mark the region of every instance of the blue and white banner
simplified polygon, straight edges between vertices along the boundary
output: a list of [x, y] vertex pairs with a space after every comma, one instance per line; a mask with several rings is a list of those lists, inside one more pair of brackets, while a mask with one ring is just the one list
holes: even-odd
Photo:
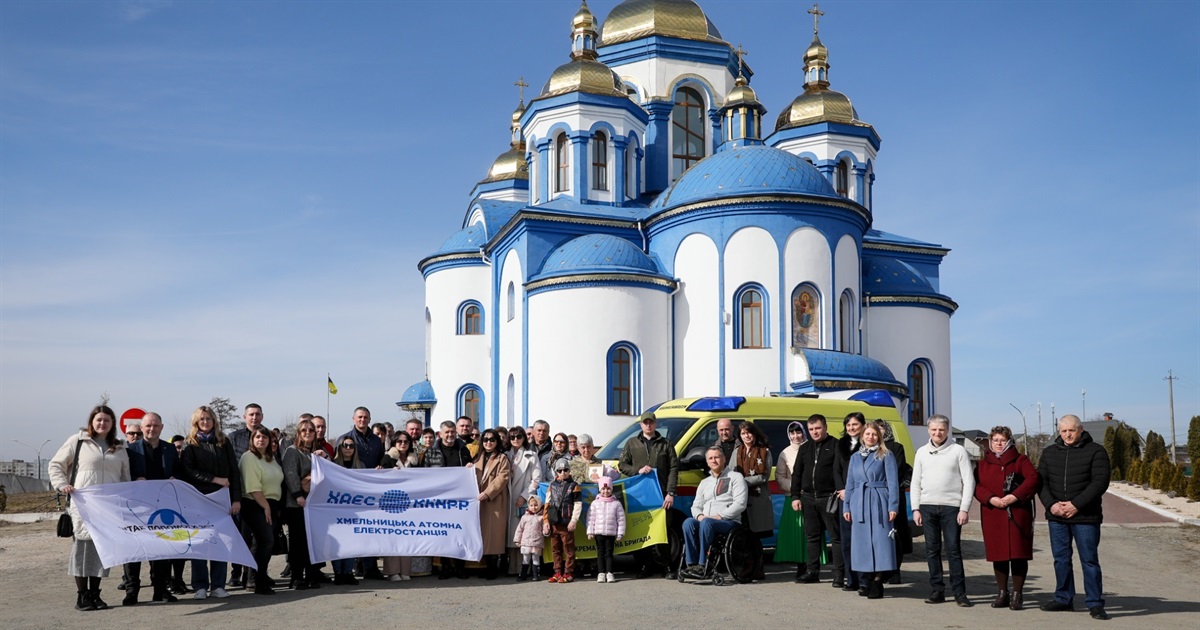
[[304, 509], [311, 562], [315, 563], [344, 558], [383, 556], [435, 556], [477, 561], [482, 555], [477, 483], [474, 469], [465, 467], [374, 470], [347, 469], [320, 458], [313, 458], [311, 489]]
[[144, 480], [124, 483], [106, 484], [77, 489], [72, 494], [72, 500], [94, 542], [103, 565], [110, 568], [129, 562], [179, 558], [231, 562], [256, 568], [253, 557], [229, 514], [230, 504], [228, 490], [223, 488], [209, 495], [202, 494], [190, 484], [177, 480]]

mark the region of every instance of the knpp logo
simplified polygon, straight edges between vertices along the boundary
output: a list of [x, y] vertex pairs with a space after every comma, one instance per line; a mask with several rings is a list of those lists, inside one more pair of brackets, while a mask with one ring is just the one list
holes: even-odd
[[154, 534], [161, 539], [175, 542], [188, 541], [198, 533], [199, 529], [190, 529], [186, 519], [179, 511], [165, 508], [153, 512], [147, 520], [147, 525], [152, 526], [156, 525], [169, 527], [178, 525], [177, 527], [155, 531]]
[[394, 514], [403, 513], [411, 507], [412, 502], [408, 494], [401, 490], [398, 489], [385, 491], [379, 501], [379, 507], [386, 512]]

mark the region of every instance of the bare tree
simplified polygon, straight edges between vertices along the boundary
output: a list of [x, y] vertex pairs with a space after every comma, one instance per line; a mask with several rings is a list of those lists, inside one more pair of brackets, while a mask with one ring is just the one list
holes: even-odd
[[208, 405], [218, 417], [218, 419], [222, 427], [228, 428], [232, 425], [230, 423], [234, 421], [239, 417], [238, 408], [227, 398], [214, 397]]

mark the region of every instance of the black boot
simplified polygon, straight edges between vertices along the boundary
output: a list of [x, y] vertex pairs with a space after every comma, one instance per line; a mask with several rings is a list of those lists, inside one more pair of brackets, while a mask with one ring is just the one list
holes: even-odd
[[998, 592], [997, 596], [991, 604], [991, 608], [1005, 608], [1009, 606], [1010, 600], [1009, 592], [1006, 589]]
[[99, 587], [94, 589], [89, 589], [88, 594], [89, 597], [94, 610], [105, 610], [109, 608], [109, 605], [100, 598], [100, 591]]
[[178, 601], [176, 597], [172, 595], [166, 584], [154, 584], [152, 600], [154, 602], [174, 602]]
[[498, 557], [494, 555], [485, 556], [485, 565], [484, 576], [486, 580], [495, 580], [498, 574]]
[[883, 580], [877, 577], [873, 577], [868, 583], [867, 588], [868, 592], [867, 597], [869, 599], [879, 599], [883, 598]]
[[122, 606], [132, 606], [138, 604], [138, 596], [140, 589], [140, 581], [136, 580], [131, 580], [126, 582], [125, 595], [122, 601]]
[[518, 581], [525, 581], [529, 579], [530, 567], [531, 565], [526, 564], [522, 564], [519, 573], [517, 577]]

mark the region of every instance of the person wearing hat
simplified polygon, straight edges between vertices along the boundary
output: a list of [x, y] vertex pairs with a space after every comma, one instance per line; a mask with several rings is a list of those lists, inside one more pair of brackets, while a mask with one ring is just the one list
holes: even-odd
[[543, 515], [543, 535], [550, 536], [554, 568], [554, 574], [548, 581], [552, 583], [569, 583], [574, 581], [575, 557], [575, 545], [574, 534], [582, 509], [581, 493], [578, 486], [570, 476], [570, 465], [566, 459], [560, 459], [554, 465], [554, 479], [547, 490], [545, 508]]
[[587, 433], [578, 435], [577, 440], [579, 455], [571, 459], [569, 465], [572, 478], [577, 484], [593, 484], [598, 483], [602, 477], [614, 480], [621, 478], [621, 472], [604, 464], [596, 455], [597, 449], [591, 436]]
[[[625, 442], [618, 464], [618, 471], [627, 478], [637, 475], [655, 473], [664, 496], [663, 509], [668, 511], [673, 505], [679, 470], [678, 460], [673, 446], [663, 435], [657, 432], [657, 418], [651, 411], [639, 416], [640, 433]], [[643, 548], [634, 555], [642, 565], [638, 578], [647, 578], [663, 569], [659, 567], [651, 548]], [[665, 574], [668, 579], [675, 578], [668, 566]]]

